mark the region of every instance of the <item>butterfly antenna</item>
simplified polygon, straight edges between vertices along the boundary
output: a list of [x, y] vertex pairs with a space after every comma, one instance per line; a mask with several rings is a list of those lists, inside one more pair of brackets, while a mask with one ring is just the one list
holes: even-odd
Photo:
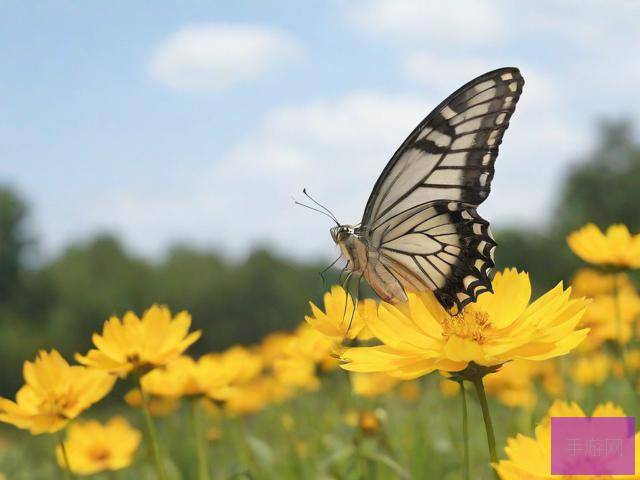
[[331, 215], [323, 211], [308, 205], [302, 203], [298, 201], [294, 198], [292, 197], [295, 204], [309, 209], [322, 214], [326, 216], [336, 223], [337, 226], [340, 226], [339, 222]]
[[325, 211], [333, 218], [335, 222], [339, 225], [339, 222], [333, 213], [326, 207], [312, 197], [306, 190], [306, 188], [303, 188], [303, 194], [309, 198], [312, 202], [321, 208]]

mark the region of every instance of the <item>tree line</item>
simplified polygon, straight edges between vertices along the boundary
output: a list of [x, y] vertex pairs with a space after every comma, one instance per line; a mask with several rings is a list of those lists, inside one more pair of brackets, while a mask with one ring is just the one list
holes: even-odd
[[[38, 348], [57, 348], [69, 358], [76, 351], [85, 352], [90, 346], [90, 336], [111, 315], [120, 315], [127, 310], [140, 312], [154, 302], [167, 304], [174, 311], [185, 309], [193, 313], [194, 327], [204, 329], [206, 333], [193, 350], [202, 352], [221, 349], [236, 342], [253, 343], [272, 330], [292, 328], [301, 321], [308, 308], [308, 300], [320, 301], [324, 286], [318, 274], [327, 264], [324, 260], [297, 262], [277, 255], [266, 249], [256, 249], [242, 261], [231, 261], [219, 252], [202, 250], [185, 245], [174, 246], [162, 258], [150, 261], [131, 254], [117, 237], [105, 233], [69, 246], [55, 257], [35, 265], [29, 258], [38, 241], [28, 229], [29, 208], [19, 194], [8, 187], [0, 187], [0, 363], [3, 373], [0, 379], [0, 395], [11, 395], [20, 384], [20, 366], [24, 360], [32, 358]], [[567, 280], [579, 263], [567, 248], [565, 238], [568, 232], [590, 221], [604, 227], [614, 222], [624, 222], [635, 232], [640, 231], [640, 219], [637, 208], [640, 202], [640, 144], [635, 141], [630, 122], [604, 122], [599, 128], [598, 142], [593, 151], [575, 163], [568, 173], [557, 197], [557, 204], [543, 229], [534, 231], [521, 228], [502, 229], [496, 232], [498, 267], [513, 266], [529, 271], [537, 289], [548, 289], [561, 279]]]

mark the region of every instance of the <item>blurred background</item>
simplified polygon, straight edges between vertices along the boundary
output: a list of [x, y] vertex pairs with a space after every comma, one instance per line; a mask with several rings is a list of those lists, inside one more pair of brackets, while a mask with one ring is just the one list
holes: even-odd
[[206, 330], [196, 352], [260, 340], [266, 332], [297, 326], [307, 309], [307, 299], [318, 299], [324, 289], [318, 273], [339, 253], [328, 235], [328, 219], [292, 205], [304, 186], [346, 223], [358, 223], [374, 180], [413, 126], [449, 93], [475, 76], [500, 66], [519, 66], [528, 82], [502, 146], [491, 196], [479, 210], [492, 223], [498, 242], [497, 263], [529, 270], [539, 290], [566, 278], [576, 265], [565, 243], [566, 232], [591, 220], [603, 227], [620, 220], [636, 232], [640, 227], [640, 146], [634, 125], [640, 112], [639, 3], [620, 0], [512, 2], [502, 1], [336, 0], [332, 1], [140, 2], [5, 1], [0, 4], [0, 360], [0, 395], [12, 394], [20, 383], [20, 365], [40, 348], [60, 348], [65, 355], [88, 350], [90, 334], [110, 315], [132, 309], [140, 312], [155, 301], [192, 312], [195, 326]]

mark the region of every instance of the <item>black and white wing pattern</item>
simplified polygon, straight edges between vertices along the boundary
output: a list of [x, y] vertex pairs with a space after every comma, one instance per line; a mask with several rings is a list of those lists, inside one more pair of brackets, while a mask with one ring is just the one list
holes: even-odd
[[368, 245], [370, 258], [366, 275], [369, 282], [382, 298], [389, 301], [402, 301], [406, 299], [405, 290], [433, 290], [441, 303], [447, 307], [457, 305], [459, 309], [485, 291], [491, 291], [490, 272], [494, 266], [493, 255], [496, 244], [489, 229], [489, 223], [478, 215], [475, 208], [489, 196], [498, 149], [525, 82], [517, 68], [504, 68], [484, 74], [463, 86], [446, 99], [418, 125], [393, 156], [376, 183], [367, 204], [359, 232]]

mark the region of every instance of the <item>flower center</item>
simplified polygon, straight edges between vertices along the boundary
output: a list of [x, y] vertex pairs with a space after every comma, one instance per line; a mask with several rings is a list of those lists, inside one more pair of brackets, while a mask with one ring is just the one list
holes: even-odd
[[95, 447], [88, 452], [88, 456], [92, 461], [97, 462], [104, 462], [110, 458], [111, 452], [107, 448], [103, 447]]
[[61, 418], [66, 418], [67, 411], [75, 407], [77, 400], [73, 394], [67, 393], [69, 394], [49, 396], [41, 401], [39, 407], [39, 411], [46, 414], [60, 417]]
[[484, 340], [484, 335], [485, 331], [489, 325], [489, 315], [484, 312], [479, 312], [465, 309], [459, 314], [453, 315], [445, 319], [442, 324], [443, 331], [442, 336], [447, 339], [452, 335], [482, 343]]

